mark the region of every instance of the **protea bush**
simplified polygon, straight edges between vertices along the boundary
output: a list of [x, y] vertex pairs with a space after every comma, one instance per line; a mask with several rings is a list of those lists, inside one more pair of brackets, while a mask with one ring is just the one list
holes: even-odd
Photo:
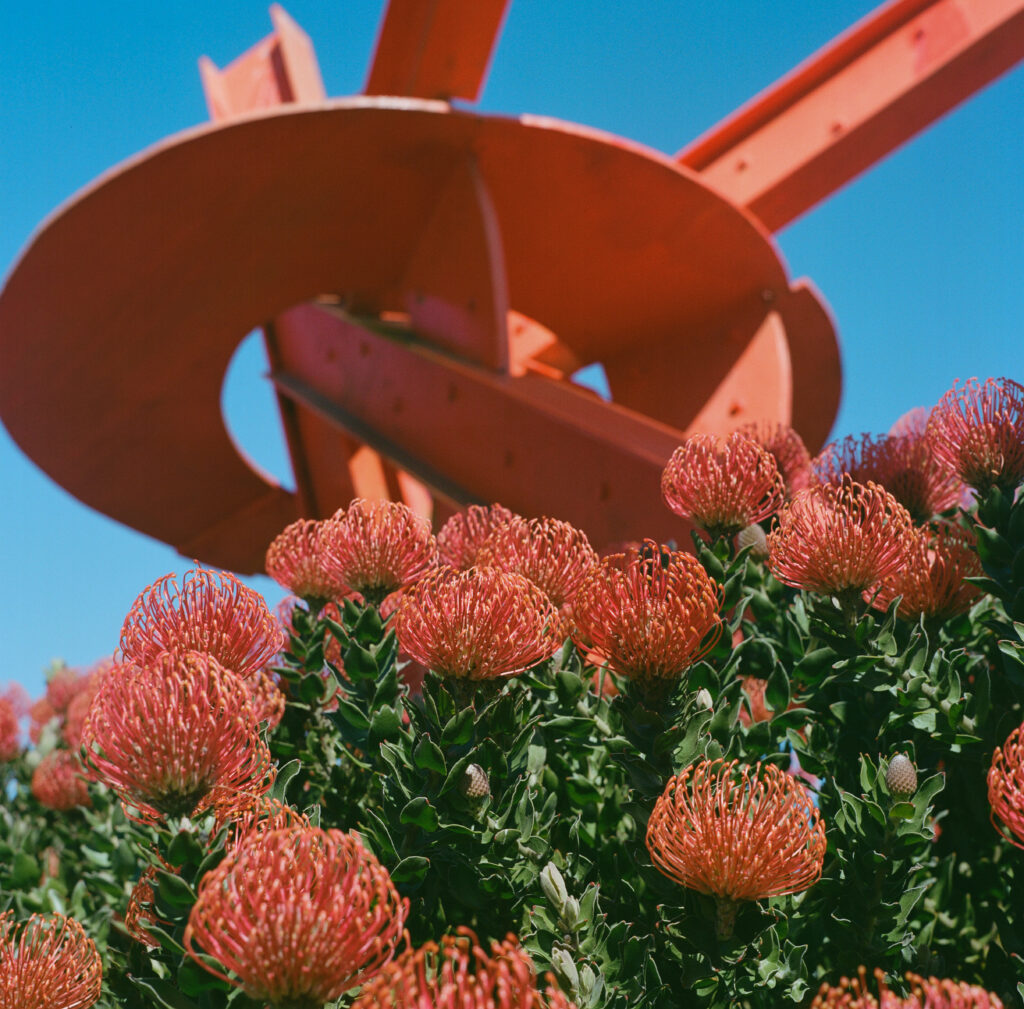
[[599, 544], [557, 516], [518, 516], [500, 504], [472, 507], [436, 530], [401, 504], [354, 501], [328, 519], [296, 521], [268, 545], [267, 572], [295, 595], [278, 615], [230, 573], [198, 569], [158, 579], [109, 633], [116, 656], [87, 670], [51, 668], [45, 696], [31, 702], [12, 687], [0, 696], [0, 1009], [158, 1006], [162, 1009], [637, 1009], [801, 1006], [859, 1009], [979, 1009], [1022, 1004], [1024, 965], [1024, 400], [1021, 386], [1006, 379], [956, 384], [932, 411], [916, 411], [887, 435], [848, 437], [812, 460], [794, 430], [760, 422], [727, 439], [696, 435], [665, 462], [664, 501], [696, 530], [687, 542]]

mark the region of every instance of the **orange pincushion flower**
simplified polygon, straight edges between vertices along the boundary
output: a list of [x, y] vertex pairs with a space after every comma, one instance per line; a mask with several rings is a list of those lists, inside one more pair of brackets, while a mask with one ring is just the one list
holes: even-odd
[[138, 942], [150, 948], [154, 948], [160, 944], [144, 929], [144, 923], [160, 923], [159, 919], [155, 912], [155, 895], [152, 882], [157, 873], [156, 867], [150, 866], [145, 869], [133, 888], [124, 917], [125, 928], [129, 935]]
[[605, 558], [593, 569], [576, 594], [574, 612], [578, 642], [599, 661], [606, 661], [613, 671], [635, 681], [676, 679], [714, 646], [723, 630], [719, 612], [719, 588], [692, 555], [667, 549], [649, 541], [639, 548]]
[[902, 596], [897, 613], [904, 619], [915, 620], [921, 617], [945, 620], [966, 612], [982, 595], [982, 590], [965, 579], [984, 574], [970, 534], [958, 527], [946, 525], [924, 530], [916, 537], [905, 566], [881, 583], [871, 601], [876, 608], [885, 610], [897, 596]]
[[823, 983], [809, 1009], [1003, 1009], [1003, 1004], [998, 996], [979, 987], [945, 979], [927, 978], [911, 973], [905, 975], [911, 993], [906, 997], [897, 996], [886, 984], [884, 972], [876, 967], [874, 973], [878, 994], [877, 999], [870, 990], [866, 968], [861, 966], [856, 978], [842, 978], [836, 987]]
[[32, 703], [28, 710], [30, 722], [29, 731], [29, 739], [34, 744], [39, 744], [44, 728], [51, 722], [57, 720], [59, 716], [45, 696]]
[[252, 836], [274, 830], [296, 827], [313, 827], [308, 817], [276, 799], [251, 793], [228, 794], [215, 804], [213, 811], [215, 819], [213, 831], [214, 836], [225, 827], [228, 831], [224, 849], [231, 853]]
[[913, 526], [909, 513], [885, 489], [873, 484], [861, 485], [844, 476], [842, 483], [816, 485], [799, 493], [781, 510], [776, 527], [769, 536], [769, 568], [778, 580], [786, 584], [813, 592], [840, 596], [857, 595], [899, 571], [907, 561], [913, 542]]
[[739, 768], [735, 762], [701, 760], [670, 780], [649, 819], [646, 842], [654, 865], [664, 874], [689, 889], [733, 901], [753, 900], [802, 891], [814, 884], [821, 874], [826, 847], [825, 828], [803, 785], [773, 764]]
[[440, 675], [459, 679], [484, 680], [519, 672], [555, 653], [561, 643], [557, 633], [558, 615], [544, 593], [523, 576], [490, 568], [471, 568], [463, 572], [444, 567], [418, 582], [404, 593], [395, 617], [395, 630], [400, 648], [415, 660]]
[[693, 435], [673, 453], [662, 475], [661, 488], [664, 500], [675, 514], [688, 518], [715, 537], [734, 535], [742, 529], [771, 515], [781, 506], [785, 496], [785, 486], [774, 457], [750, 437], [735, 431], [724, 442], [714, 435], [706, 434]]
[[490, 952], [484, 951], [472, 930], [462, 927], [456, 936], [443, 936], [440, 943], [429, 942], [418, 949], [405, 952], [365, 986], [352, 1009], [405, 1009], [412, 1006], [434, 1009], [576, 1009], [562, 993], [549, 984], [544, 995], [539, 991], [533, 961], [511, 933], [503, 942], [492, 941]]
[[988, 775], [988, 796], [992, 823], [1009, 841], [1018, 847], [1024, 848], [1024, 724], [1012, 731], [1002, 747], [996, 747]]
[[[187, 952], [206, 970], [242, 988], [249, 997], [278, 1006], [320, 1006], [368, 980], [394, 957], [408, 912], [408, 901], [400, 897], [388, 873], [357, 837], [335, 830], [295, 827], [253, 835], [202, 879], [183, 939]], [[224, 968], [223, 974], [200, 957], [201, 951], [212, 955]]]
[[500, 504], [495, 503], [488, 506], [473, 505], [449, 518], [439, 532], [437, 538], [440, 562], [463, 571], [477, 564], [477, 556], [482, 546], [495, 531], [507, 524], [515, 517], [514, 513]]
[[34, 914], [24, 923], [14, 923], [11, 910], [0, 915], [0, 1006], [4, 1009], [88, 1009], [100, 998], [102, 983], [102, 963], [94, 942], [86, 936], [79, 922], [59, 914]]
[[353, 590], [360, 593], [372, 604], [379, 605], [389, 593], [422, 577], [437, 565], [437, 547], [428, 522], [403, 504], [384, 500], [374, 501], [356, 499], [333, 516], [324, 539], [327, 558], [333, 577]]
[[785, 485], [787, 497], [791, 496], [808, 485], [810, 478], [810, 454], [801, 436], [793, 428], [781, 423], [764, 420], [747, 423], [739, 427], [737, 431], [750, 437], [773, 456]]
[[0, 763], [13, 760], [20, 754], [22, 747], [19, 720], [25, 714], [28, 707], [27, 700], [21, 687], [13, 684], [0, 697]]
[[83, 732], [83, 754], [95, 774], [118, 794], [129, 816], [142, 822], [156, 821], [163, 816], [188, 815], [205, 808], [226, 790], [264, 792], [273, 784], [269, 748], [260, 740], [255, 714], [246, 683], [205, 654], [191, 652], [181, 656], [164, 653], [145, 667], [117, 666], [107, 676], [92, 705]]
[[342, 598], [350, 592], [346, 583], [337, 577], [326, 557], [325, 544], [331, 533], [330, 519], [326, 522], [302, 519], [290, 524], [273, 541], [267, 551], [265, 565], [267, 574], [290, 592], [308, 602], [314, 610], [328, 601]]
[[995, 486], [1011, 493], [1024, 479], [1024, 386], [1006, 378], [990, 379], [983, 383], [972, 377], [960, 389], [956, 383], [931, 411], [927, 430], [939, 458], [967, 484], [983, 494]]
[[858, 483], [865, 484], [870, 481], [881, 485], [905, 507], [915, 522], [921, 523], [958, 504], [962, 497], [963, 487], [958, 477], [935, 453], [932, 442], [928, 437], [917, 434], [872, 436], [864, 433], [859, 439], [849, 435], [844, 441], [827, 446], [813, 462], [814, 473], [821, 482], [840, 484], [845, 474]]
[[162, 577], [138, 597], [125, 619], [121, 634], [120, 647], [126, 661], [145, 666], [163, 652], [183, 653], [193, 651], [208, 654], [222, 666], [245, 678], [268, 663], [283, 648], [284, 635], [262, 597], [229, 573], [197, 568], [185, 573], [180, 589], [173, 574]]
[[34, 770], [31, 781], [31, 790], [36, 799], [45, 807], [57, 811], [64, 811], [79, 806], [92, 806], [87, 783], [79, 758], [69, 750], [53, 750], [42, 758]]
[[538, 586], [563, 614], [561, 637], [566, 638], [571, 624], [571, 606], [580, 584], [597, 562], [597, 555], [583, 532], [567, 522], [548, 518], [526, 520], [517, 516], [495, 531], [478, 553], [478, 564], [520, 574]]
[[48, 676], [46, 688], [46, 697], [55, 713], [64, 715], [71, 701], [88, 686], [89, 678], [87, 674], [82, 674], [79, 670], [66, 666], [60, 666], [52, 671]]
[[286, 698], [275, 675], [270, 668], [265, 667], [244, 681], [248, 689], [257, 723], [265, 723], [268, 730], [273, 731], [279, 724], [284, 714], [286, 706]]

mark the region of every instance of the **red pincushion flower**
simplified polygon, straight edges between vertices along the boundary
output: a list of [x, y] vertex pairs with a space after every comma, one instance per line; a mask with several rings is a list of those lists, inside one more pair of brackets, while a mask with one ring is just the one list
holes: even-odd
[[511, 933], [503, 942], [492, 941], [490, 954], [482, 948], [475, 934], [467, 928], [459, 928], [457, 936], [444, 936], [439, 943], [429, 942], [418, 949], [406, 951], [365, 986], [354, 1004], [352, 1009], [405, 1009], [412, 1006], [434, 1009], [576, 1009], [550, 982], [543, 996], [538, 989], [535, 969], [531, 959]]
[[983, 384], [973, 377], [960, 388], [956, 383], [930, 412], [928, 434], [940, 459], [960, 476], [965, 483], [982, 494], [995, 487], [1011, 492], [1024, 480], [1024, 386], [1007, 378], [989, 379]]
[[577, 642], [617, 673], [634, 681], [675, 680], [715, 645], [722, 631], [722, 622], [719, 613], [719, 588], [692, 555], [670, 550], [649, 541], [639, 548], [602, 559], [580, 587], [574, 602]]
[[284, 635], [262, 597], [229, 573], [198, 568], [185, 572], [180, 589], [173, 574], [160, 578], [137, 598], [126, 618], [121, 633], [120, 647], [126, 661], [146, 666], [163, 652], [182, 653], [193, 651], [210, 655], [222, 666], [245, 678], [265, 665], [283, 648]]
[[927, 430], [930, 410], [920, 406], [908, 410], [895, 421], [888, 431], [889, 436], [896, 437], [911, 435], [916, 436], [924, 436]]
[[742, 529], [771, 515], [781, 506], [785, 496], [785, 485], [774, 458], [753, 439], [736, 431], [723, 442], [716, 435], [700, 434], [692, 436], [674, 452], [662, 475], [661, 488], [664, 500], [675, 514], [689, 518], [713, 537], [734, 535]]
[[875, 607], [885, 610], [898, 595], [902, 597], [897, 613], [904, 619], [915, 620], [922, 616], [931, 619], [946, 620], [968, 611], [982, 595], [982, 590], [965, 579], [984, 574], [970, 534], [956, 526], [941, 526], [934, 529], [923, 530], [915, 539], [905, 566], [882, 582], [870, 600]]
[[856, 978], [842, 978], [836, 987], [823, 983], [809, 1009], [1003, 1009], [1003, 1004], [998, 996], [977, 986], [945, 979], [927, 978], [911, 973], [905, 975], [911, 993], [905, 997], [898, 996], [886, 985], [884, 972], [876, 967], [874, 973], [878, 994], [877, 999], [870, 990], [866, 968], [860, 966]]
[[31, 781], [31, 792], [43, 806], [56, 811], [64, 811], [79, 806], [87, 807], [92, 806], [87, 783], [79, 758], [69, 750], [53, 750], [42, 758], [34, 770]]
[[821, 874], [826, 847], [825, 828], [803, 785], [773, 764], [739, 768], [738, 762], [700, 760], [669, 781], [648, 822], [646, 842], [654, 865], [665, 875], [688, 888], [731, 901], [753, 900], [802, 891], [814, 884]]
[[356, 499], [333, 516], [323, 542], [332, 576], [378, 606], [389, 593], [422, 577], [437, 565], [437, 547], [428, 522], [403, 504], [384, 500], [374, 501]]
[[584, 533], [567, 522], [548, 518], [526, 520], [517, 516], [496, 530], [478, 552], [478, 565], [521, 574], [543, 591], [561, 613], [561, 626], [558, 633], [563, 640], [570, 634], [572, 620], [572, 603], [580, 584], [597, 562], [597, 556]]
[[44, 729], [50, 722], [59, 719], [59, 716], [45, 696], [32, 703], [28, 710], [30, 722], [29, 731], [29, 739], [34, 745], [39, 743]]
[[83, 731], [83, 755], [95, 774], [118, 794], [129, 816], [141, 822], [152, 822], [164, 816], [188, 815], [205, 808], [226, 791], [265, 792], [272, 784], [270, 752], [261, 740], [247, 684], [207, 655], [189, 652], [182, 656], [164, 653], [145, 667], [123, 666], [110, 670], [93, 703]]
[[306, 601], [312, 609], [318, 610], [328, 601], [340, 599], [351, 593], [348, 585], [337, 576], [326, 555], [326, 541], [330, 539], [332, 531], [330, 521], [298, 520], [285, 528], [272, 542], [266, 554], [265, 567], [267, 574], [294, 595]]
[[418, 582], [404, 593], [395, 616], [395, 630], [400, 648], [415, 660], [440, 675], [459, 679], [484, 680], [519, 672], [552, 655], [562, 643], [558, 636], [558, 615], [544, 593], [521, 575], [488, 568], [473, 568], [463, 571], [442, 568]]
[[855, 482], [865, 484], [870, 481], [881, 485], [905, 507], [915, 522], [922, 523], [960, 503], [964, 488], [959, 478], [935, 453], [932, 442], [928, 437], [915, 434], [873, 437], [865, 433], [859, 439], [849, 435], [843, 442], [827, 446], [813, 462], [814, 475], [823, 482], [840, 484], [846, 474]]
[[64, 715], [72, 699], [88, 687], [89, 679], [88, 674], [82, 674], [79, 670], [66, 666], [59, 666], [50, 672], [47, 679], [46, 692], [46, 697], [54, 711], [58, 714]]
[[[354, 835], [304, 826], [261, 833], [250, 838], [202, 878], [183, 939], [187, 952], [206, 970], [244, 989], [249, 997], [278, 1006], [321, 1006], [371, 978], [394, 957], [408, 912], [408, 901], [400, 897], [386, 870]], [[223, 973], [208, 964], [199, 953], [208, 953], [223, 965]]]
[[913, 544], [913, 525], [909, 513], [883, 488], [870, 483], [865, 486], [844, 477], [840, 485], [824, 484], [811, 487], [799, 493], [783, 509], [769, 538], [769, 568], [778, 580], [788, 585], [842, 598], [859, 596], [863, 591], [896, 574], [906, 563]]
[[988, 775], [988, 796], [992, 823], [1010, 842], [1020, 848], [1024, 848], [1024, 724], [1012, 731], [1002, 747], [996, 747]]
[[808, 485], [811, 476], [810, 467], [811, 462], [809, 452], [801, 436], [791, 427], [784, 424], [763, 420], [748, 423], [740, 426], [737, 431], [750, 437], [773, 456], [785, 485], [787, 497], [791, 496]]
[[132, 938], [143, 945], [152, 948], [159, 946], [159, 942], [152, 937], [145, 929], [145, 923], [161, 923], [155, 912], [155, 895], [152, 883], [157, 873], [156, 867], [150, 866], [145, 869], [133, 888], [124, 917], [124, 928]]
[[22, 746], [19, 722], [27, 707], [26, 698], [21, 687], [13, 684], [0, 697], [0, 763], [14, 760], [21, 752]]
[[4, 1009], [88, 1009], [100, 998], [102, 983], [102, 962], [94, 942], [86, 936], [79, 922], [59, 914], [35, 914], [21, 924], [12, 921], [12, 910], [0, 915], [0, 1006]]
[[495, 503], [488, 506], [472, 505], [464, 511], [451, 516], [438, 533], [437, 540], [440, 562], [456, 569], [464, 570], [477, 564], [477, 554], [493, 532], [512, 521], [514, 513], [500, 504]]

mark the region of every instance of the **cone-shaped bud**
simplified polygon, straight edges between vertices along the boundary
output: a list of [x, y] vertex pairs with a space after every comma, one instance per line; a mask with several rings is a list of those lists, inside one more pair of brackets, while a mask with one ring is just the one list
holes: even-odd
[[94, 942], [86, 936], [79, 922], [59, 914], [35, 914], [19, 925], [13, 921], [13, 911], [0, 914], [0, 1005], [6, 1009], [88, 1009], [100, 998], [102, 983], [102, 963]]
[[918, 782], [916, 768], [912, 761], [904, 754], [897, 754], [890, 760], [885, 779], [889, 791], [894, 798], [903, 799], [910, 797], [916, 790]]
[[490, 794], [490, 788], [489, 777], [483, 767], [475, 763], [469, 765], [465, 770], [459, 785], [460, 792], [467, 798], [475, 800], [484, 798]]
[[737, 534], [736, 545], [739, 550], [750, 548], [750, 556], [756, 560], [761, 561], [766, 560], [769, 555], [767, 535], [762, 527], [755, 523], [745, 527]]

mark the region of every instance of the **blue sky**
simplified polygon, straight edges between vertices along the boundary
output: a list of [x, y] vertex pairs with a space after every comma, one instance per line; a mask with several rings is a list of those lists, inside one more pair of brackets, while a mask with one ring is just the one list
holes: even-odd
[[[811, 276], [838, 320], [845, 372], [844, 399], [834, 433], [885, 430], [907, 407], [932, 404], [956, 377], [1024, 374], [1020, 334], [1024, 308], [1024, 140], [1024, 69], [1016, 69], [776, 237], [793, 276]], [[5, 79], [0, 110], [0, 267], [5, 275], [42, 218], [101, 172], [163, 138], [207, 119], [195, 61], [203, 53], [222, 66], [271, 31], [266, 4], [247, 0], [183, 0], [166, 6], [116, 0], [96, 3], [41, 1], [0, 7], [0, 61]], [[490, 112], [543, 114], [594, 126], [673, 153], [875, 7], [861, 0], [719, 0], [711, 5], [655, 0], [633, 4], [574, 0], [513, 0], [479, 109]], [[44, 665], [55, 656], [83, 665], [112, 652], [122, 619], [137, 593], [160, 575], [189, 566], [171, 550], [84, 508], [36, 469], [0, 430], [0, 646], [5, 660], [0, 679], [16, 679], [38, 693]], [[362, 88], [384, 0], [293, 1], [285, 7], [313, 38], [329, 95], [349, 95]], [[262, 466], [282, 475], [287, 465], [255, 343], [237, 357], [226, 387], [226, 409], [236, 435]], [[274, 603], [281, 595], [266, 578], [252, 581]]]

